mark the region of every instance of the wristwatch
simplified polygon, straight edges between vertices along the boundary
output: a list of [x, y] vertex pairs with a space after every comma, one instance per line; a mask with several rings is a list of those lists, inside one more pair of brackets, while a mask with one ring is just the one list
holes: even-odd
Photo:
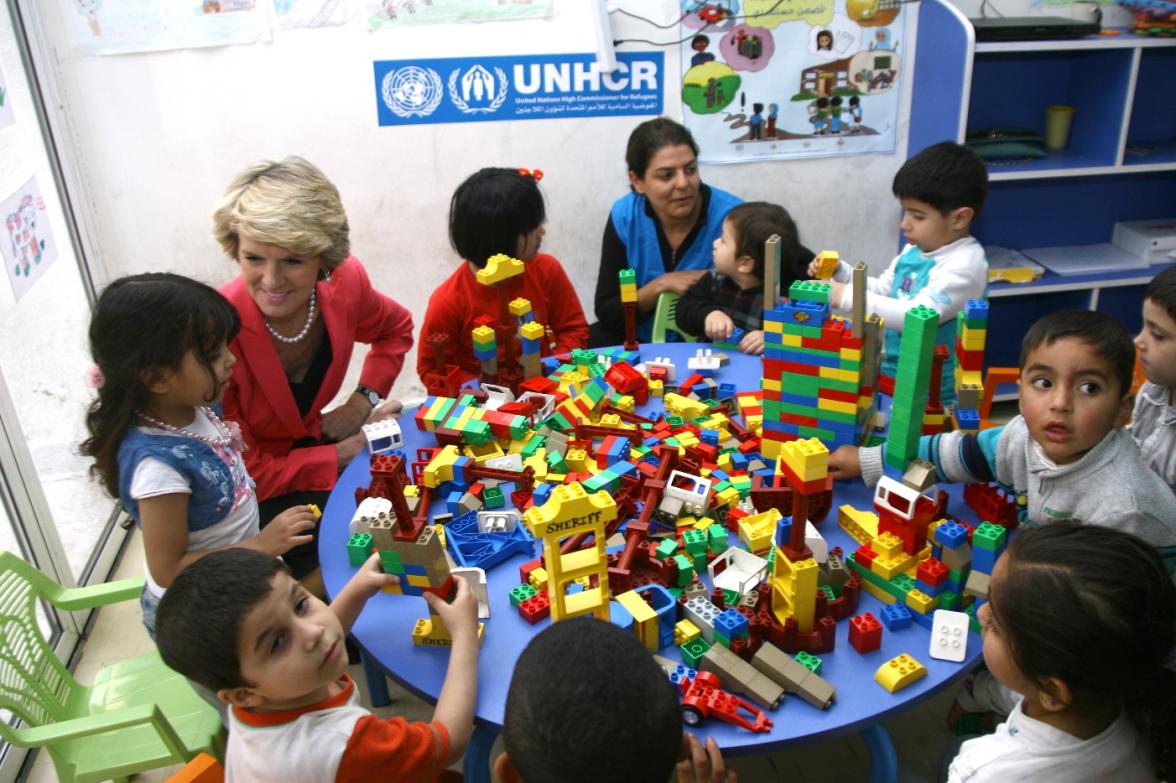
[[371, 406], [373, 408], [379, 404], [381, 396], [378, 392], [370, 387], [361, 384], [356, 387], [355, 392], [365, 397]]

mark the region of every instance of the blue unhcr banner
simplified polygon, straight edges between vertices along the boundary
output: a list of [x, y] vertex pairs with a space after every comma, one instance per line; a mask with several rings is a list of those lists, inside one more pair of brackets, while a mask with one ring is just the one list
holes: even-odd
[[619, 115], [657, 115], [663, 113], [664, 55], [659, 51], [627, 53], [617, 53], [618, 69], [608, 75], [594, 69], [596, 54], [577, 54], [384, 61], [374, 62], [375, 91], [380, 126]]

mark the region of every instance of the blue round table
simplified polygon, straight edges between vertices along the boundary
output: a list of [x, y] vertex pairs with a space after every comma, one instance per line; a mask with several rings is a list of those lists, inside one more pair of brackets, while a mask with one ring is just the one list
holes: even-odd
[[[726, 755], [760, 754], [852, 732], [860, 732], [871, 754], [871, 780], [896, 780], [898, 761], [881, 721], [894, 713], [910, 707], [965, 676], [981, 658], [981, 639], [969, 632], [967, 658], [960, 664], [929, 657], [929, 632], [918, 624], [893, 632], [884, 628], [880, 649], [861, 655], [848, 643], [849, 621], [838, 624], [835, 651], [818, 656], [824, 661], [821, 673], [838, 691], [832, 707], [820, 711], [796, 697], [788, 697], [770, 716], [775, 724], [769, 733], [753, 733], [713, 719], [698, 727], [700, 736], [713, 736]], [[548, 624], [548, 619], [529, 626], [510, 603], [509, 591], [520, 583], [518, 567], [532, 558], [518, 555], [488, 570], [487, 579], [491, 610], [481, 647], [475, 733], [465, 757], [465, 778], [473, 783], [490, 781], [489, 752], [502, 726], [505, 701], [514, 664], [530, 638]], [[370, 600], [351, 631], [362, 648], [369, 689], [375, 707], [388, 703], [384, 673], [426, 701], [435, 702], [441, 689], [449, 658], [442, 649], [414, 646], [411, 636], [415, 622], [429, 613], [423, 599], [379, 593]], [[355, 511], [354, 489], [370, 483], [368, 461], [363, 453], [342, 474], [324, 511], [319, 542], [321, 570], [328, 593], [335, 596], [357, 569], [349, 565], [346, 549], [349, 523]], [[836, 483], [833, 508], [818, 529], [832, 547], [840, 546], [847, 555], [859, 545], [837, 525], [837, 507], [844, 504], [872, 511], [873, 491], [857, 481]], [[873, 680], [878, 666], [901, 653], [908, 653], [926, 667], [928, 676], [891, 695]], [[717, 382], [734, 383], [739, 391], [759, 389], [761, 366], [760, 358], [729, 352], [730, 362], [713, 376]], [[667, 357], [677, 365], [679, 381], [687, 374], [686, 361], [701, 344], [666, 343], [642, 346], [642, 358]], [[402, 418], [406, 454], [412, 459], [416, 448], [437, 445], [431, 433], [417, 431], [409, 411]], [[949, 513], [965, 519], [975, 518], [957, 486], [950, 486]], [[879, 618], [882, 603], [863, 590], [856, 614], [869, 611]], [[664, 656], [679, 661], [679, 650], [671, 646], [659, 651]], [[661, 410], [660, 401], [651, 400], [651, 408]], [[434, 510], [443, 511], [443, 501], [437, 500]], [[742, 546], [732, 533], [731, 544]], [[536, 558], [542, 549], [536, 541]]]

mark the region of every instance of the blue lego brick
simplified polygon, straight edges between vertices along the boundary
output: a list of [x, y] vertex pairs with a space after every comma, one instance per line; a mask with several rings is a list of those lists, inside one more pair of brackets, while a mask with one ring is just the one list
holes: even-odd
[[749, 624], [747, 618], [734, 609], [727, 609], [714, 618], [714, 627], [716, 636], [721, 635], [729, 639], [741, 638], [749, 633]]
[[785, 392], [780, 392], [780, 401], [778, 402], [811, 407], [815, 413], [818, 409], [818, 397], [814, 395], [796, 394]]
[[822, 327], [829, 314], [828, 305], [823, 305], [815, 302], [803, 301], [794, 302], [784, 301], [777, 304], [774, 310], [765, 310], [764, 321], [816, 327]]
[[938, 586], [934, 586], [921, 579], [916, 579], [916, 587], [922, 592], [930, 597], [934, 597], [940, 594], [946, 590], [946, 582], [942, 583]]
[[957, 408], [954, 412], [958, 425], [961, 430], [978, 430], [980, 425], [980, 417], [978, 411], [974, 409], [961, 409]]
[[523, 355], [538, 353], [541, 351], [541, 341], [539, 340], [524, 338], [520, 338], [521, 352]]
[[744, 454], [736, 449], [730, 455], [732, 470], [744, 470], [749, 462], [749, 458]]
[[775, 542], [777, 546], [785, 546], [789, 544], [791, 538], [792, 516], [783, 516], [777, 523], [775, 538]]
[[963, 544], [967, 543], [967, 529], [962, 525], [957, 522], [949, 520], [940, 525], [934, 532], [934, 537], [937, 542], [942, 545], [949, 548], [955, 548]]
[[714, 446], [718, 446], [718, 437], [719, 433], [715, 430], [711, 429], [704, 429], [700, 431], [699, 437], [700, 441], [709, 445]]
[[610, 622], [624, 630], [631, 630], [634, 622], [632, 615], [623, 605], [612, 599], [609, 603], [610, 618]]
[[725, 399], [733, 397], [737, 394], [737, 389], [734, 383], [719, 383], [718, 392], [718, 399]]
[[466, 567], [478, 567], [487, 569], [517, 554], [533, 555], [533, 539], [524, 524], [518, 522], [513, 530], [502, 533], [483, 533], [478, 530], [476, 512], [471, 512], [455, 518], [446, 525], [446, 542], [459, 565]]
[[991, 574], [993, 570], [999, 554], [990, 550], [975, 546], [972, 549], [972, 556], [971, 567], [975, 570], [979, 571], [983, 573]]
[[[690, 391], [701, 399], [713, 399], [715, 390], [712, 386], [703, 382], [692, 385]], [[713, 371], [707, 370], [696, 371], [705, 377], [709, 377], [713, 375]]]
[[405, 575], [423, 576], [427, 576], [428, 574], [426, 567], [418, 564], [405, 563], [403, 566]]
[[458, 490], [450, 492], [446, 499], [446, 505], [447, 511], [451, 514], [456, 514], [460, 513], [460, 502], [465, 492]]
[[552, 484], [544, 483], [535, 486], [532, 492], [532, 501], [535, 506], [540, 506], [547, 502], [550, 498], [551, 493], [554, 488]]
[[673, 671], [667, 673], [670, 681], [677, 689], [683, 681], [692, 681], [697, 675], [697, 670], [679, 663]]
[[473, 464], [471, 458], [464, 456], [460, 456], [454, 462], [452, 466], [453, 478], [453, 483], [464, 486], [470, 484], [465, 475], [465, 470]]
[[881, 620], [888, 630], [895, 631], [911, 626], [913, 621], [912, 612], [905, 604], [897, 603], [884, 605], [881, 610]]
[[969, 319], [980, 319], [987, 320], [989, 313], [989, 304], [987, 300], [980, 300], [972, 299], [966, 301], [964, 311], [965, 317]]
[[807, 353], [788, 348], [771, 349], [771, 353], [766, 347], [764, 356], [803, 365], [840, 369], [841, 365], [840, 356], [835, 352], [830, 352], [826, 354], [818, 353]]

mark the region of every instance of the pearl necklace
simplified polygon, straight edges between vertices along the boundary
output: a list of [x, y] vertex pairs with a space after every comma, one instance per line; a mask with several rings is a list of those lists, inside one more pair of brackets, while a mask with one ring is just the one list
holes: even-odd
[[267, 329], [273, 338], [281, 342], [288, 344], [295, 344], [303, 340], [309, 332], [314, 320], [316, 313], [316, 298], [315, 291], [312, 289], [311, 295], [309, 300], [307, 316], [306, 322], [299, 333], [291, 337], [285, 336], [276, 331], [268, 321], [263, 320]]
[[138, 418], [156, 428], [198, 440], [218, 448], [225, 448], [233, 445], [234, 439], [233, 434], [222, 420], [208, 407], [202, 406], [199, 408], [208, 418], [221, 435], [216, 437], [203, 435], [181, 427], [174, 426], [140, 411], [135, 411]]

